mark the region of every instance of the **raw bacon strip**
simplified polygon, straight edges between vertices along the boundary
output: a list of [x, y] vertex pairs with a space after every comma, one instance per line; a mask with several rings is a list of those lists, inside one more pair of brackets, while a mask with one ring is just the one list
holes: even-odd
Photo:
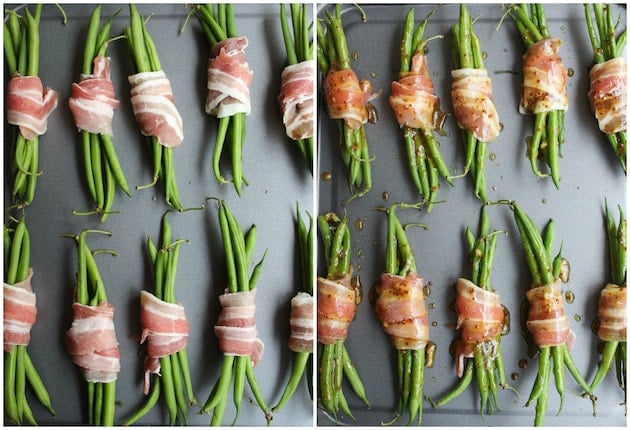
[[78, 129], [97, 134], [113, 135], [112, 122], [114, 111], [121, 103], [115, 99], [114, 88], [110, 76], [110, 57], [98, 56], [94, 58], [94, 74], [81, 75], [80, 82], [72, 84], [72, 94], [69, 100], [69, 106]]
[[381, 277], [381, 281], [377, 288], [377, 299], [375, 305], [375, 309], [384, 329], [390, 336], [396, 349], [410, 349], [415, 350], [423, 348], [429, 340], [429, 326], [428, 313], [424, 303], [423, 278], [413, 273], [403, 276], [384, 273]]
[[368, 102], [378, 95], [372, 93], [372, 86], [370, 82], [366, 80], [359, 81], [358, 77], [354, 71], [350, 69], [343, 70], [330, 70], [325, 77], [324, 86], [324, 95], [328, 111], [328, 114], [331, 119], [343, 119], [346, 125], [353, 130], [357, 130], [369, 121]]
[[7, 90], [7, 123], [14, 125], [19, 126], [20, 132], [25, 139], [29, 140], [45, 133], [47, 129], [47, 119], [50, 113], [57, 107], [58, 99], [58, 93], [48, 87], [44, 88], [41, 79], [36, 76], [22, 76], [17, 73], [15, 73], [8, 83]]
[[553, 283], [530, 289], [526, 293], [530, 306], [527, 323], [527, 328], [531, 333], [535, 344], [540, 347], [553, 346], [561, 345], [571, 341], [572, 336], [567, 318], [564, 311], [560, 285], [560, 280], [558, 277]]
[[140, 344], [146, 342], [146, 350], [147, 354], [144, 365], [145, 374], [144, 381], [144, 393], [148, 394], [150, 386], [150, 373], [158, 374], [160, 370], [159, 358], [173, 354], [185, 348], [188, 342], [189, 326], [185, 316], [184, 307], [178, 304], [165, 302], [159, 299], [154, 295], [146, 291], [141, 291], [140, 300], [140, 319], [142, 330]]
[[256, 289], [247, 292], [225, 293], [219, 296], [219, 300], [222, 307], [217, 324], [214, 328], [215, 333], [219, 340], [219, 347], [224, 355], [247, 356], [251, 356], [252, 364], [254, 367], [261, 357], [264, 351], [264, 343], [258, 338], [254, 320]]
[[287, 135], [294, 140], [305, 139], [313, 136], [314, 90], [315, 64], [313, 60], [308, 60], [296, 64], [285, 67], [281, 76], [281, 87], [280, 94], [278, 98]]
[[313, 352], [313, 330], [314, 326], [313, 321], [313, 296], [304, 292], [301, 292], [292, 298], [291, 303], [290, 323], [291, 331], [289, 342], [289, 350], [296, 352]]
[[356, 301], [356, 292], [351, 283], [351, 276], [349, 274], [342, 279], [334, 280], [318, 277], [317, 284], [317, 331], [318, 341], [325, 345], [329, 345], [339, 340], [345, 340], [347, 336], [349, 325], [354, 318], [357, 306]]
[[251, 110], [250, 94], [249, 87], [253, 79], [253, 73], [246, 60], [244, 51], [248, 44], [248, 40], [245, 36], [226, 39], [214, 45], [212, 49], [207, 68], [207, 92], [205, 108], [206, 113], [215, 115], [219, 118], [231, 116], [238, 113], [250, 114]]
[[114, 327], [114, 307], [106, 302], [102, 302], [97, 306], [88, 306], [76, 302], [72, 304], [73, 314], [73, 321], [71, 327], [66, 333], [67, 348], [75, 364], [84, 369], [84, 378], [89, 382], [109, 383], [115, 381], [120, 370], [120, 355]]
[[523, 69], [524, 77], [521, 100], [519, 110], [521, 114], [531, 114], [556, 110], [568, 110], [568, 98], [566, 90], [567, 71], [558, 54], [559, 48], [562, 42], [557, 38], [546, 38], [529, 46], [523, 58]]
[[600, 294], [598, 313], [600, 324], [597, 335], [602, 341], [620, 341], [625, 342], [627, 339], [627, 317], [626, 306], [627, 302], [626, 291], [626, 287], [613, 284], [607, 284]]
[[389, 101], [397, 121], [402, 128], [404, 126], [416, 129], [425, 130], [431, 130], [435, 128], [434, 114], [438, 98], [434, 93], [434, 87], [429, 73], [427, 57], [421, 53], [417, 53], [412, 56], [410, 72], [401, 75], [398, 81], [391, 82], [391, 94]]
[[175, 105], [170, 83], [163, 70], [148, 72], [143, 72], [128, 76], [128, 80], [131, 86], [131, 103], [135, 118], [143, 135], [156, 137], [159, 143], [166, 147], [173, 147], [179, 145], [183, 139], [183, 126], [182, 119]]
[[588, 94], [592, 109], [598, 121], [599, 127], [601, 131], [608, 135], [626, 131], [627, 127], [626, 117], [627, 105], [627, 68], [626, 63], [623, 57], [618, 57], [602, 63], [595, 64], [589, 72], [590, 80], [590, 88]]
[[500, 333], [504, 324], [505, 317], [498, 294], [479, 287], [466, 279], [460, 278], [456, 284], [456, 289], [457, 295], [455, 304], [456, 312], [458, 317], [457, 324], [457, 328], [461, 330], [461, 337], [464, 342], [469, 343], [476, 343], [495, 339]]
[[471, 131], [477, 140], [484, 142], [489, 142], [495, 139], [499, 135], [500, 129], [499, 116], [493, 101], [491, 82], [486, 69], [465, 68], [450, 71], [453, 79], [451, 87], [451, 96], [453, 105], [454, 115], [460, 128]]
[[3, 285], [3, 335], [4, 350], [11, 353], [14, 345], [20, 345], [27, 346], [30, 341], [30, 331], [36, 320], [37, 311], [36, 306], [36, 295], [32, 292], [31, 281], [33, 271], [30, 267], [27, 278], [22, 281], [12, 285], [5, 283]]

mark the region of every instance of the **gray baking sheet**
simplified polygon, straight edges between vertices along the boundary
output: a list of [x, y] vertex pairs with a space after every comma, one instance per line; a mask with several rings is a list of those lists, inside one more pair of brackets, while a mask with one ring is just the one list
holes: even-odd
[[[599, 291], [610, 280], [607, 246], [603, 220], [604, 198], [617, 217], [616, 204], [625, 207], [626, 179], [605, 137], [600, 133], [587, 101], [588, 73], [593, 57], [581, 4], [545, 4], [550, 33], [562, 39], [561, 58], [574, 73], [568, 80], [569, 108], [566, 114], [566, 139], [562, 147], [560, 190], [555, 189], [550, 178], [538, 179], [533, 174], [525, 154], [525, 137], [531, 134], [533, 118], [517, 114], [521, 81], [521, 61], [525, 49], [512, 21], [507, 18], [497, 31], [496, 27], [504, 11], [499, 4], [469, 4], [469, 9], [493, 85], [495, 102], [504, 128], [499, 137], [488, 145], [486, 169], [489, 200], [515, 199], [541, 228], [552, 217], [557, 226], [557, 247], [563, 244], [563, 254], [571, 263], [571, 279], [562, 289], [575, 293], [575, 302], [564, 307], [578, 339], [572, 353], [582, 374], [591, 381], [599, 359], [597, 340], [590, 327], [595, 316]], [[319, 212], [346, 213], [352, 233], [352, 264], [360, 276], [365, 294], [378, 279], [385, 265], [386, 216], [373, 208], [400, 202], [417, 202], [419, 198], [408, 173], [401, 135], [388, 103], [391, 81], [397, 78], [402, 25], [410, 5], [363, 5], [367, 18], [365, 23], [352, 5], [343, 5], [343, 22], [354, 68], [360, 79], [369, 79], [381, 94], [373, 103], [379, 114], [378, 125], [365, 125], [372, 161], [373, 187], [369, 193], [344, 205], [349, 196], [346, 173], [337, 146], [337, 127], [320, 108], [319, 128], [320, 174], [332, 178], [319, 181]], [[472, 180], [469, 175], [450, 186], [443, 181], [432, 213], [410, 209], [397, 211], [402, 223], [426, 222], [429, 230], [413, 229], [408, 231], [420, 274], [432, 285], [429, 298], [430, 337], [437, 345], [434, 368], [426, 369], [424, 394], [435, 399], [447, 393], [458, 381], [448, 346], [458, 334], [448, 326], [457, 319], [448, 306], [455, 296], [451, 287], [459, 276], [469, 276], [464, 230], [469, 225], [476, 233], [481, 203], [474, 195]], [[529, 359], [520, 329], [519, 308], [531, 281], [510, 209], [505, 206], [490, 206], [491, 228], [508, 232], [499, 237], [491, 281], [512, 315], [511, 332], [501, 339], [508, 381], [522, 396], [508, 390], [499, 392], [499, 410], [492, 416], [480, 417], [478, 392], [474, 383], [459, 398], [435, 410], [425, 400], [423, 426], [532, 426], [535, 407], [524, 407], [536, 375], [537, 359]], [[346, 345], [365, 384], [371, 407], [368, 411], [346, 385], [344, 389], [355, 419], [339, 416], [341, 424], [369, 426], [391, 421], [396, 405], [395, 352], [367, 299], [363, 301], [351, 326]], [[593, 417], [591, 402], [578, 396], [580, 389], [567, 372], [564, 408], [557, 417], [559, 398], [551, 381], [546, 426], [626, 426], [624, 397], [611, 371], [597, 391], [597, 416]], [[425, 31], [425, 37], [446, 36], [428, 43], [429, 68], [443, 111], [451, 112], [450, 90], [452, 61], [450, 30], [458, 18], [458, 4], [419, 4], [414, 6], [417, 23], [435, 8]], [[464, 151], [454, 119], [449, 117], [444, 127], [450, 136], [436, 136], [446, 163], [453, 174], [462, 172]], [[317, 413], [319, 426], [335, 425], [321, 410]], [[613, 7], [625, 28], [626, 7]], [[319, 6], [318, 16], [324, 18], [324, 10], [333, 6]], [[325, 267], [320, 260], [318, 273], [325, 274]], [[525, 359], [528, 365], [521, 369], [519, 361]], [[406, 417], [396, 424], [406, 424]]]
[[[226, 272], [215, 202], [205, 202], [206, 197], [224, 198], [243, 228], [257, 224], [258, 239], [253, 258], [256, 263], [267, 249], [267, 254], [258, 284], [256, 323], [260, 338], [266, 343], [265, 354], [255, 370], [264, 397], [271, 407], [277, 402], [289, 375], [292, 353], [287, 349], [289, 300], [298, 289], [300, 274], [294, 223], [297, 202], [303, 217], [306, 210], [313, 212], [313, 179], [307, 166], [284, 132], [276, 100], [286, 56], [280, 28], [279, 4], [235, 4], [237, 30], [250, 39], [246, 54], [255, 77], [251, 88], [253, 111], [246, 121], [247, 135], [243, 155], [243, 170], [250, 184], [239, 199], [231, 185], [219, 186], [212, 173], [211, 164], [217, 121], [204, 113], [206, 64], [209, 48], [196, 19], [191, 19], [183, 33], [179, 32], [189, 10], [184, 4], [142, 4], [137, 5], [142, 16], [151, 16], [146, 26], [154, 39], [163, 69], [171, 80], [175, 102], [183, 117], [185, 139], [174, 151], [175, 168], [182, 205], [189, 207], [207, 206], [204, 210], [169, 215], [174, 238], [190, 239], [190, 243], [181, 246], [175, 291], [177, 299], [184, 305], [191, 328], [188, 352], [194, 391], [199, 402], [204, 403], [219, 375], [221, 356], [213, 329], [219, 311], [218, 296], [226, 285]], [[97, 228], [111, 231], [113, 236], [90, 235], [87, 240], [92, 249], [114, 249], [118, 256], [100, 255], [96, 258], [111, 302], [116, 308], [115, 320], [123, 366], [117, 384], [116, 424], [120, 424], [145, 401], [142, 391], [142, 354], [136, 338], [140, 331], [138, 316], [140, 290], [153, 288], [145, 245], [148, 237], [158, 238], [161, 217], [169, 208], [164, 202], [162, 185], [138, 191], [133, 188], [151, 181], [150, 154], [132, 116], [127, 78], [131, 68], [124, 40], [111, 43], [112, 78], [121, 106], [114, 114], [114, 142], [134, 196], [128, 198], [118, 190], [113, 209], [121, 212], [101, 223], [98, 217], [73, 217], [72, 209], [87, 210], [92, 208], [84, 183], [79, 137], [67, 105], [72, 82], [79, 78], [88, 19], [95, 4], [63, 4], [69, 20], [65, 26], [56, 7], [49, 3], [42, 8], [40, 74], [44, 84], [60, 92], [59, 106], [49, 118], [48, 132], [40, 139], [40, 176], [34, 202], [24, 210], [32, 241], [33, 288], [37, 295], [39, 315], [28, 350], [51, 395], [58, 417], [52, 418], [33, 397], [28, 396], [38, 423], [46, 425], [80, 425], [86, 423], [85, 385], [65, 348], [64, 334], [71, 322], [71, 308], [77, 262], [75, 242], [58, 237], [62, 233], [78, 233], [84, 228]], [[303, 381], [290, 402], [274, 416], [273, 425], [313, 426], [313, 404]], [[248, 387], [237, 424], [265, 426], [264, 416], [255, 403]], [[127, 4], [105, 4], [102, 11], [102, 21], [121, 8], [110, 33], [117, 36], [129, 24]], [[164, 425], [169, 421], [162, 401], [138, 425]], [[209, 425], [210, 416], [198, 414], [200, 406], [189, 407], [188, 424]], [[224, 424], [230, 425], [234, 416], [230, 393]], [[7, 178], [5, 174], [5, 208], [9, 206]], [[223, 171], [228, 178], [230, 167], [226, 164]]]

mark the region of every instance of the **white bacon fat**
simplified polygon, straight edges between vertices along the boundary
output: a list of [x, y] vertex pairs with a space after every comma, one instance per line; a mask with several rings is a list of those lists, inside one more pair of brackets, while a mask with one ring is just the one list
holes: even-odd
[[312, 352], [314, 339], [313, 334], [314, 329], [313, 312], [314, 297], [304, 292], [301, 292], [292, 298], [291, 303], [290, 323], [291, 331], [289, 342], [289, 349], [295, 352]]
[[604, 341], [620, 341], [625, 342], [627, 339], [627, 311], [626, 306], [627, 302], [626, 289], [626, 285], [620, 286], [613, 284], [607, 284], [601, 292], [599, 300], [598, 315], [600, 324], [598, 330], [598, 337]]
[[280, 94], [278, 99], [287, 135], [294, 140], [305, 139], [313, 136], [314, 110], [314, 90], [315, 62], [311, 60], [285, 67], [281, 76], [281, 87]]
[[48, 87], [44, 88], [41, 79], [36, 76], [22, 76], [17, 73], [10, 79], [7, 88], [7, 123], [18, 126], [21, 134], [25, 139], [29, 140], [44, 134], [47, 129], [47, 119], [51, 112], [57, 107], [58, 99], [58, 93]]
[[18, 345], [27, 346], [30, 341], [30, 331], [36, 320], [37, 311], [36, 306], [36, 295], [32, 292], [31, 281], [33, 272], [30, 267], [27, 278], [22, 281], [11, 285], [3, 282], [3, 343], [5, 352], [11, 352], [14, 345]]
[[564, 310], [564, 304], [560, 286], [561, 281], [558, 277], [550, 284], [532, 288], [525, 293], [530, 305], [527, 323], [527, 327], [531, 334], [534, 342], [538, 347], [554, 346], [558, 346], [566, 343], [571, 348], [575, 337], [574, 333], [570, 329], [568, 320]]
[[608, 135], [626, 131], [627, 127], [626, 113], [627, 111], [627, 66], [623, 57], [618, 57], [602, 63], [595, 64], [589, 72], [590, 80], [589, 98], [592, 109], [597, 119], [600, 130]]
[[131, 88], [131, 103], [136, 121], [143, 135], [156, 137], [159, 143], [166, 147], [175, 147], [183, 141], [183, 124], [182, 119], [175, 105], [170, 83], [162, 69], [158, 71], [137, 73], [128, 77]]
[[248, 115], [251, 111], [250, 92], [249, 88], [253, 79], [253, 73], [246, 60], [245, 49], [248, 45], [248, 39], [244, 37], [227, 38], [213, 46], [207, 67], [207, 92], [205, 108], [206, 113], [217, 116], [218, 118], [231, 116], [238, 113], [244, 113]]

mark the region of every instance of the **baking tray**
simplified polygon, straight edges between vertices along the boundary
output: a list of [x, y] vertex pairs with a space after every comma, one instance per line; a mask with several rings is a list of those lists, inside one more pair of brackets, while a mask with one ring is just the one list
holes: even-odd
[[[563, 243], [563, 254], [571, 264], [571, 281], [562, 288], [575, 294], [575, 302], [564, 307], [578, 339], [573, 354], [580, 370], [590, 382], [599, 359], [596, 336], [590, 331], [601, 287], [609, 280], [609, 265], [603, 215], [605, 197], [616, 215], [616, 204], [626, 206], [626, 179], [606, 139], [599, 131], [587, 101], [588, 71], [593, 58], [581, 4], [545, 4], [550, 33], [562, 39], [561, 58], [574, 73], [568, 80], [569, 108], [566, 114], [566, 140], [562, 147], [560, 190], [555, 189], [550, 179], [536, 179], [525, 156], [525, 137], [531, 133], [534, 118], [517, 114], [524, 46], [510, 18], [496, 29], [504, 9], [498, 4], [469, 4], [493, 85], [495, 102], [504, 128], [498, 139], [488, 145], [486, 169], [489, 200], [515, 199], [541, 228], [551, 217], [557, 225], [557, 245]], [[385, 263], [386, 216], [373, 208], [400, 202], [416, 202], [420, 199], [408, 174], [401, 133], [388, 104], [391, 81], [397, 77], [402, 26], [410, 5], [364, 4], [367, 22], [351, 4], [343, 6], [343, 22], [351, 55], [351, 65], [361, 79], [369, 79], [381, 94], [373, 103], [379, 114], [379, 123], [365, 125], [372, 161], [373, 188], [364, 196], [344, 205], [349, 195], [346, 173], [337, 146], [337, 125], [327, 118], [322, 107], [319, 112], [320, 179], [318, 186], [320, 213], [333, 211], [347, 216], [352, 236], [352, 263], [361, 280], [365, 294], [379, 278]], [[443, 181], [431, 213], [409, 209], [396, 211], [402, 223], [420, 222], [428, 224], [428, 230], [412, 229], [408, 232], [420, 274], [430, 283], [429, 310], [431, 340], [437, 344], [434, 367], [425, 371], [424, 394], [435, 399], [447, 393], [458, 381], [448, 349], [457, 332], [448, 327], [457, 319], [449, 307], [455, 296], [452, 286], [459, 276], [469, 276], [464, 229], [468, 226], [477, 231], [481, 202], [475, 198], [470, 176], [456, 180], [453, 188]], [[511, 332], [501, 339], [508, 382], [521, 393], [521, 398], [508, 390], [500, 392], [498, 412], [491, 416], [480, 417], [478, 391], [473, 386], [447, 405], [434, 410], [425, 400], [423, 426], [532, 426], [535, 408], [523, 406], [536, 377], [537, 360], [528, 358], [525, 341], [520, 333], [519, 308], [531, 281], [511, 212], [506, 206], [490, 206], [491, 228], [508, 232], [499, 237], [491, 281], [512, 315]], [[366, 409], [347, 386], [343, 387], [355, 420], [339, 415], [340, 424], [370, 426], [391, 421], [396, 407], [395, 353], [368, 300], [363, 300], [351, 325], [346, 345], [364, 383], [372, 408]], [[627, 424], [622, 394], [611, 372], [597, 391], [597, 417], [593, 417], [591, 402], [571, 393], [581, 391], [567, 375], [564, 408], [558, 417], [559, 398], [551, 382], [546, 426], [623, 426]], [[428, 47], [429, 68], [443, 110], [451, 113], [450, 90], [452, 61], [450, 30], [458, 18], [458, 4], [419, 4], [414, 6], [417, 23], [435, 8], [425, 31], [425, 38], [443, 34], [446, 38], [430, 41]], [[463, 148], [454, 119], [449, 116], [444, 127], [450, 136], [436, 136], [446, 162], [453, 173], [462, 172]], [[317, 421], [322, 427], [336, 424], [320, 410]], [[626, 7], [614, 7], [625, 28]], [[325, 19], [324, 11], [333, 7], [321, 5], [317, 15]], [[325, 274], [325, 267], [320, 260], [318, 273]], [[523, 358], [529, 363], [523, 369], [518, 364]], [[396, 424], [405, 425], [406, 417]]]
[[[195, 395], [204, 403], [219, 375], [221, 356], [213, 329], [219, 310], [218, 297], [227, 282], [216, 203], [204, 201], [207, 196], [224, 199], [244, 229], [256, 223], [259, 235], [253, 258], [255, 262], [268, 250], [258, 285], [256, 321], [259, 336], [266, 344], [265, 354], [255, 370], [264, 397], [271, 407], [277, 402], [288, 378], [293, 353], [287, 349], [289, 302], [301, 280], [294, 226], [296, 205], [313, 213], [313, 177], [299, 153], [285, 135], [277, 105], [281, 72], [287, 60], [281, 33], [278, 4], [235, 4], [237, 29], [250, 40], [246, 54], [254, 73], [251, 115], [246, 119], [247, 135], [243, 156], [243, 170], [250, 184], [239, 199], [231, 185], [219, 186], [212, 173], [211, 162], [217, 120], [204, 113], [208, 46], [196, 19], [191, 19], [183, 34], [179, 32], [189, 10], [184, 4], [139, 4], [138, 9], [143, 16], [152, 15], [146, 27], [155, 41], [162, 66], [171, 81], [176, 104], [184, 120], [184, 142], [173, 152], [181, 202], [187, 208], [206, 204], [205, 210], [170, 214], [173, 237], [191, 240], [181, 247], [175, 294], [184, 307], [191, 326], [188, 354]], [[29, 352], [49, 391], [58, 415], [54, 419], [30, 396], [30, 404], [40, 425], [78, 425], [86, 423], [84, 383], [65, 348], [64, 334], [71, 322], [71, 307], [77, 261], [74, 241], [58, 237], [62, 233], [78, 233], [87, 227], [112, 231], [112, 236], [89, 235], [89, 247], [114, 249], [118, 256], [99, 255], [97, 261], [111, 302], [116, 308], [115, 321], [122, 359], [117, 391], [116, 423], [121, 423], [145, 401], [142, 392], [142, 354], [136, 338], [140, 331], [138, 316], [140, 290], [153, 288], [145, 244], [148, 237], [158, 238], [161, 217], [169, 207], [164, 203], [162, 186], [135, 191], [130, 199], [118, 191], [113, 209], [121, 211], [101, 223], [97, 217], [73, 217], [72, 211], [92, 208], [84, 185], [79, 136], [67, 106], [71, 85], [79, 76], [88, 18], [95, 4], [63, 4], [69, 20], [65, 26], [55, 5], [49, 4], [42, 8], [40, 74], [44, 84], [59, 91], [59, 107], [50, 115], [48, 131], [40, 140], [40, 176], [34, 202], [24, 210], [32, 241], [33, 288], [37, 295], [39, 318], [33, 330]], [[112, 79], [121, 105], [114, 115], [114, 142], [131, 188], [149, 182], [152, 175], [148, 148], [132, 116], [127, 78], [131, 68], [124, 40], [111, 43]], [[289, 403], [273, 418], [273, 425], [313, 426], [313, 405], [304, 382]], [[264, 426], [266, 421], [247, 387], [238, 424]], [[121, 9], [110, 34], [117, 35], [129, 24], [127, 4], [104, 4], [102, 20]], [[142, 425], [168, 424], [168, 417], [161, 402], [137, 424]], [[188, 424], [209, 425], [210, 416], [198, 414], [200, 406], [189, 407]], [[234, 413], [230, 396], [224, 424], [230, 425]], [[5, 175], [5, 208], [9, 206], [8, 180]], [[224, 165], [223, 170], [228, 178], [230, 166]]]

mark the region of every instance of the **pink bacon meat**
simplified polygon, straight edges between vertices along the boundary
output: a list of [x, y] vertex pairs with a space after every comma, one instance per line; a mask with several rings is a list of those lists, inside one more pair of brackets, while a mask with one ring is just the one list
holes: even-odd
[[626, 131], [627, 127], [626, 113], [627, 109], [627, 68], [626, 63], [623, 57], [618, 57], [602, 63], [595, 64], [589, 72], [590, 80], [590, 88], [588, 94], [592, 109], [598, 121], [599, 127], [601, 131], [608, 135]]
[[114, 327], [114, 307], [106, 302], [102, 302], [97, 306], [88, 306], [76, 302], [72, 304], [73, 316], [73, 322], [66, 334], [67, 347], [74, 363], [83, 369], [85, 381], [92, 382], [108, 383], [115, 381], [120, 370], [120, 355]]
[[318, 341], [324, 345], [329, 345], [334, 343], [338, 340], [345, 340], [347, 336], [350, 322], [354, 319], [357, 306], [357, 294], [351, 282], [351, 276], [348, 275], [340, 279], [334, 280], [318, 277], [317, 284], [317, 333]]
[[113, 136], [112, 123], [114, 111], [121, 103], [115, 98], [114, 89], [110, 76], [110, 57], [98, 56], [94, 58], [94, 74], [81, 75], [80, 82], [72, 84], [72, 92], [69, 104], [77, 128], [92, 133]]
[[555, 38], [546, 38], [529, 46], [523, 58], [523, 69], [524, 77], [521, 100], [519, 109], [522, 114], [532, 114], [557, 110], [568, 110], [568, 98], [566, 90], [567, 72], [558, 53], [562, 40]]
[[313, 136], [314, 92], [315, 62], [311, 60], [285, 67], [281, 76], [281, 87], [280, 94], [278, 98], [287, 135], [294, 140], [305, 139]]
[[397, 121], [401, 127], [406, 126], [414, 129], [427, 130], [431, 130], [435, 128], [435, 122], [434, 115], [438, 98], [434, 93], [434, 87], [429, 72], [427, 57], [421, 53], [417, 53], [412, 56], [410, 72], [401, 74], [398, 81], [391, 82], [391, 94], [389, 101]]
[[3, 283], [3, 338], [4, 350], [7, 352], [12, 352], [15, 345], [29, 346], [30, 338], [30, 332], [32, 327], [36, 321], [37, 312], [36, 305], [36, 295], [32, 292], [31, 281], [33, 271], [29, 268], [29, 273], [26, 279], [13, 285]]
[[314, 328], [313, 319], [313, 295], [301, 292], [292, 298], [291, 303], [290, 323], [291, 331], [289, 342], [289, 350], [296, 352], [313, 352], [313, 332]]
[[231, 116], [238, 113], [250, 114], [251, 110], [250, 93], [249, 88], [253, 79], [253, 73], [246, 60], [244, 51], [248, 44], [248, 39], [244, 37], [232, 37], [213, 45], [207, 67], [207, 93], [205, 107], [206, 113], [215, 115], [219, 118]]
[[607, 284], [600, 294], [599, 303], [598, 314], [600, 325], [597, 333], [599, 338], [604, 341], [618, 341], [625, 342], [627, 339], [627, 315], [626, 306], [627, 302], [626, 287], [613, 284]]
[[324, 95], [328, 112], [328, 116], [332, 119], [343, 119], [346, 125], [353, 130], [357, 130], [369, 121], [369, 112], [368, 107], [369, 103], [376, 95], [372, 95], [372, 86], [370, 82], [366, 80], [359, 81], [358, 77], [352, 69], [336, 70], [331, 69], [327, 74], [324, 81]]
[[251, 356], [252, 364], [254, 367], [263, 355], [264, 349], [264, 344], [257, 336], [254, 318], [256, 305], [255, 307], [256, 288], [247, 292], [225, 293], [219, 296], [219, 300], [222, 307], [217, 324], [213, 329], [219, 340], [219, 347], [224, 355], [245, 356]]
[[22, 76], [16, 73], [10, 80], [7, 87], [7, 123], [18, 126], [21, 134], [25, 139], [30, 140], [45, 133], [47, 129], [47, 119], [51, 112], [57, 107], [58, 99], [58, 93], [48, 87], [44, 88], [41, 79], [36, 76]]
[[142, 331], [140, 343], [146, 343], [146, 356], [144, 366], [145, 373], [144, 382], [144, 393], [148, 395], [150, 386], [150, 373], [158, 374], [160, 370], [160, 358], [173, 354], [183, 349], [187, 346], [189, 334], [189, 326], [185, 316], [184, 307], [180, 304], [164, 302], [149, 292], [141, 291], [140, 300], [140, 320]]
[[560, 279], [558, 278], [551, 284], [541, 286], [527, 290], [526, 295], [530, 306], [527, 323], [527, 327], [531, 334], [534, 342], [538, 347], [557, 346], [567, 343], [570, 348], [573, 343], [575, 335], [570, 329], [567, 316], [565, 315], [560, 285]]
[[405, 277], [386, 273], [381, 276], [380, 283], [376, 289], [377, 297], [375, 309], [384, 329], [389, 335], [396, 349], [407, 349], [416, 350], [424, 348], [429, 340], [429, 326], [428, 313], [424, 303], [423, 278], [413, 273], [409, 274]]
[[495, 139], [499, 134], [500, 128], [499, 116], [493, 101], [491, 81], [487, 74], [486, 69], [465, 68], [451, 71], [451, 75], [453, 79], [451, 87], [451, 96], [453, 105], [454, 115], [460, 128], [471, 131], [477, 140], [484, 142], [489, 142]]
[[166, 147], [175, 147], [183, 141], [183, 126], [182, 119], [175, 105], [170, 83], [163, 70], [151, 72], [143, 72], [128, 76], [128, 80], [131, 86], [131, 103], [135, 118], [142, 134], [146, 136], [154, 136], [160, 144]]

